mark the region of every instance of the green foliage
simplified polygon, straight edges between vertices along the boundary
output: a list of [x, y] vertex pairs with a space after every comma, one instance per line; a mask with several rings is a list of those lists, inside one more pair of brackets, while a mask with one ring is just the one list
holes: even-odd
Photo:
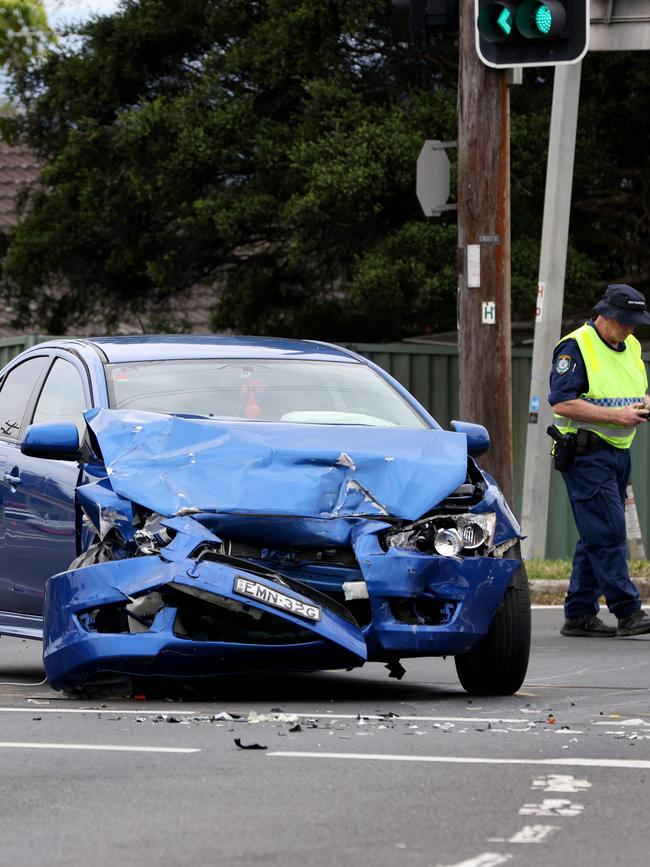
[[42, 4], [39, 0], [0, 0], [0, 66], [16, 69], [21, 68], [40, 55], [50, 46], [56, 42], [56, 38], [48, 23], [47, 16]]
[[[75, 42], [63, 40], [60, 52], [14, 75], [14, 94], [23, 111], [12, 121], [14, 133], [27, 139], [45, 161], [40, 187], [25, 198], [22, 221], [12, 235], [4, 262], [3, 289], [24, 325], [35, 317], [57, 333], [72, 327], [93, 309], [111, 322], [131, 312], [166, 321], [163, 309], [169, 295], [201, 282], [216, 286], [214, 327], [257, 332], [293, 333], [338, 339], [379, 334], [387, 339], [453, 322], [455, 302], [455, 232], [452, 219], [434, 224], [423, 219], [414, 193], [414, 163], [424, 138], [455, 136], [455, 77], [444, 79], [455, 52], [450, 43], [428, 62], [414, 57], [401, 38], [403, 25], [388, 0], [271, 0], [254, 3], [243, 0], [124, 0], [117, 15], [90, 22]], [[384, 320], [373, 326], [376, 311]]]
[[[533, 238], [526, 235], [519, 235], [513, 238], [512, 247], [512, 318], [523, 321], [533, 319], [535, 309], [539, 268], [540, 244], [539, 236]], [[594, 302], [594, 287], [599, 285], [600, 270], [597, 263], [589, 256], [570, 245], [568, 249], [564, 289], [564, 303], [565, 311], [581, 311], [587, 316]]]

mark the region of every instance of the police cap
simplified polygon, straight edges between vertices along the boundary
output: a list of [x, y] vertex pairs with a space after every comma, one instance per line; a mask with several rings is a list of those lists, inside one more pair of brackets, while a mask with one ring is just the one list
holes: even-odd
[[646, 309], [646, 300], [643, 294], [627, 284], [611, 284], [607, 288], [604, 298], [594, 307], [594, 312], [608, 319], [614, 319], [625, 324], [650, 324], [650, 314]]

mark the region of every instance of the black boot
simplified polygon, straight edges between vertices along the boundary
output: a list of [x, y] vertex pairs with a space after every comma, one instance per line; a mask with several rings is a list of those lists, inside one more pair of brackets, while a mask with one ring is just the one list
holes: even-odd
[[627, 617], [618, 620], [617, 636], [622, 637], [633, 636], [643, 634], [650, 633], [650, 619], [643, 610], [639, 609]]
[[[572, 637], [613, 637], [620, 634], [620, 621], [618, 630], [605, 624], [595, 615], [587, 615], [576, 619], [566, 619], [563, 626], [560, 631], [560, 635]], [[650, 625], [650, 618], [648, 622]]]

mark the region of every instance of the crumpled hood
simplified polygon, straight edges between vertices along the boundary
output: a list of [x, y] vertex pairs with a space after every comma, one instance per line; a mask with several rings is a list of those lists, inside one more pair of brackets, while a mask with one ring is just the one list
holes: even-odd
[[286, 424], [189, 418], [139, 411], [100, 410], [87, 412], [86, 418], [100, 448], [112, 488], [119, 495], [168, 517], [188, 508], [216, 512], [331, 518], [358, 516], [391, 516], [407, 520], [420, 518], [465, 480], [467, 459], [465, 434], [438, 430], [383, 428], [357, 426]]

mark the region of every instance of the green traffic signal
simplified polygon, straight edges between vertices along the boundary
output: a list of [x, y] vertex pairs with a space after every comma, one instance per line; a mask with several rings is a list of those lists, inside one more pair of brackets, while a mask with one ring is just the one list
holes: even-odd
[[546, 39], [557, 35], [564, 29], [566, 22], [566, 10], [563, 4], [557, 0], [525, 0], [516, 10], [516, 26], [518, 30], [524, 37], [532, 39]]
[[552, 15], [549, 9], [546, 5], [542, 4], [536, 9], [534, 17], [535, 23], [540, 33], [546, 35], [550, 32], [552, 23]]
[[516, 3], [509, 0], [496, 0], [485, 7], [479, 12], [477, 26], [483, 38], [492, 43], [502, 42], [510, 37], [514, 30]]
[[512, 29], [512, 23], [513, 17], [510, 11], [504, 7], [497, 18], [497, 26], [502, 31], [505, 36], [509, 35]]

